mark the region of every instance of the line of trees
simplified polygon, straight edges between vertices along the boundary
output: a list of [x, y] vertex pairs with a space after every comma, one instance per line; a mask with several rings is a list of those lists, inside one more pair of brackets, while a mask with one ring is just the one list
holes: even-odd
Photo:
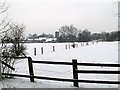
[[60, 35], [57, 41], [60, 42], [87, 42], [95, 40], [111, 41], [116, 41], [120, 40], [120, 31], [106, 32], [96, 33], [92, 33], [89, 31], [88, 30], [88, 29], [83, 30], [79, 30], [75, 27], [72, 25], [68, 26], [66, 25], [64, 26], [63, 26], [59, 29]]

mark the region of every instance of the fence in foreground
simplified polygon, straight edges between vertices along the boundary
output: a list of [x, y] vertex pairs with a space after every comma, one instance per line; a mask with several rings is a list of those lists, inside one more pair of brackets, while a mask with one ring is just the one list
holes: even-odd
[[[120, 71], [106, 71], [90, 70], [78, 70], [78, 68], [76, 67], [81, 66], [86, 66], [84, 67], [89, 66], [93, 66], [97, 67], [95, 66], [110, 67], [120, 67], [120, 64], [107, 64], [91, 63], [78, 63], [76, 59], [73, 59], [72, 62], [57, 62], [53, 61], [55, 62], [51, 61], [35, 61], [31, 59], [33, 58], [29, 57], [15, 57], [16, 59], [20, 58], [18, 59], [23, 58], [27, 58], [28, 60], [29, 71], [29, 75], [13, 74], [6, 73], [2, 73], [2, 75], [6, 75], [20, 77], [30, 78], [31, 83], [32, 82], [36, 81], [33, 79], [40, 79], [51, 80], [60, 81], [73, 82], [73, 85], [77, 87], [79, 87], [79, 82], [86, 83], [93, 83], [108, 84], [120, 84], [120, 82], [118, 81], [106, 81], [90, 80], [79, 80], [78, 75], [80, 73], [94, 74], [92, 73], [97, 74], [120, 74]], [[52, 77], [51, 77], [35, 76], [34, 74], [33, 65], [34, 63], [47, 64], [63, 65], [68, 65], [72, 66], [73, 72], [73, 79], [58, 78]], [[14, 69], [13, 66], [11, 69], [15, 70]]]

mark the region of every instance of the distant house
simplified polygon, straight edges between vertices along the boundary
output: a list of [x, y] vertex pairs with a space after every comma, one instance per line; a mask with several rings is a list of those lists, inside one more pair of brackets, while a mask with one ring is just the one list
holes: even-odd
[[28, 39], [27, 38], [28, 42], [35, 43], [47, 43], [45, 42], [49, 43], [52, 42], [56, 42], [57, 39], [55, 38], [50, 38], [44, 37], [40, 37], [38, 38], [32, 39]]
[[56, 42], [57, 39], [55, 38], [48, 38], [47, 37], [46, 42]]
[[43, 43], [46, 42], [47, 37], [40, 37], [38, 38], [39, 42]]
[[46, 38], [44, 37], [45, 38], [40, 37], [40, 38], [31, 39], [27, 39], [28, 42], [33, 43], [42, 43], [46, 42]]

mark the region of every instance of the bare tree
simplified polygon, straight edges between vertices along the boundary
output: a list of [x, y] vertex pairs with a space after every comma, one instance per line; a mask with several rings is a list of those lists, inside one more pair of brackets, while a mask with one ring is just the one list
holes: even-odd
[[60, 34], [60, 37], [64, 38], [63, 39], [63, 41], [74, 42], [76, 41], [77, 33], [78, 29], [77, 31], [77, 28], [72, 25], [69, 26], [65, 25], [66, 26], [62, 26], [59, 30]]
[[11, 38], [10, 36], [11, 40], [12, 44], [13, 44], [12, 48], [12, 52], [16, 55], [13, 56], [19, 56], [24, 54], [25, 55], [24, 53], [26, 48], [24, 47], [23, 43], [20, 42], [22, 41], [26, 38], [24, 38], [24, 33], [23, 35], [25, 27], [22, 23], [22, 25], [19, 25], [15, 24], [17, 25], [14, 24], [10, 26], [12, 30], [11, 31]]
[[[16, 58], [15, 60], [14, 57], [19, 56], [25, 56], [25, 52], [26, 48], [23, 43], [20, 42], [23, 40], [24, 40], [24, 34], [23, 34], [25, 27], [24, 25], [11, 24], [10, 26], [9, 24], [9, 26], [11, 30], [5, 33], [2, 38], [1, 41], [2, 39], [2, 56], [4, 56], [2, 59], [3, 61], [13, 67], [16, 61]], [[12, 73], [12, 71], [10, 69], [3, 65], [2, 68], [2, 72]], [[9, 57], [13, 57], [13, 58], [9, 58]]]

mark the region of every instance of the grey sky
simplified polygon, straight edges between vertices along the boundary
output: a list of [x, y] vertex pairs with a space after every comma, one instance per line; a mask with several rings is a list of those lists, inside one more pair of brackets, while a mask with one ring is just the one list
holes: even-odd
[[118, 30], [117, 29], [117, 6], [117, 0], [8, 0], [9, 6], [10, 7], [8, 13], [9, 11], [9, 18], [16, 22], [20, 24], [23, 23], [25, 26], [26, 24], [26, 33], [36, 33], [40, 34], [44, 32], [45, 33], [52, 33], [52, 34], [62, 26], [65, 25], [70, 25], [72, 24], [79, 29], [83, 30], [85, 28], [92, 32], [112, 31]]

